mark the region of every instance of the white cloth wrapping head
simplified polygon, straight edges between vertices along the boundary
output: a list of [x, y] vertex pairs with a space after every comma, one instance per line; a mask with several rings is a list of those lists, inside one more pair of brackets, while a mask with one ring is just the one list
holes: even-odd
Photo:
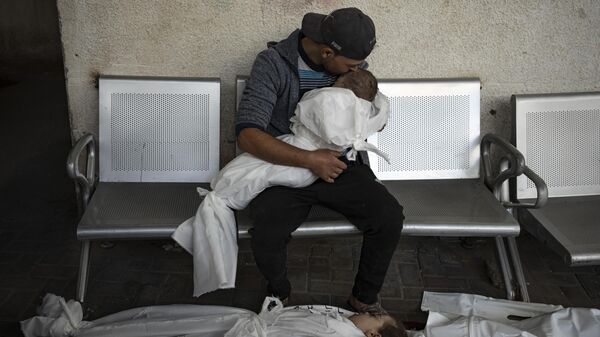
[[[304, 168], [271, 164], [255, 157], [246, 152], [226, 165], [211, 182], [212, 192], [199, 189], [199, 194], [206, 195], [195, 216], [187, 220], [177, 228], [172, 237], [176, 241], [193, 256], [194, 274], [194, 297], [218, 289], [234, 287], [237, 267], [237, 231], [233, 209], [244, 209], [252, 199], [266, 188], [276, 185], [298, 188], [310, 185], [318, 178], [313, 172]], [[347, 154], [348, 159], [355, 159], [356, 151], [369, 150], [388, 158], [372, 145], [365, 142], [367, 137], [383, 128], [387, 121], [389, 110], [389, 105], [386, 97], [378, 93], [373, 103], [356, 97], [351, 90], [339, 88], [323, 88], [308, 92], [298, 104], [293, 118], [292, 135], [282, 135], [277, 139], [308, 151], [324, 148], [340, 151], [352, 148]]]
[[313, 90], [306, 93], [298, 104], [294, 115], [291, 119], [292, 123], [291, 129], [296, 136], [307, 138], [318, 144], [318, 148], [327, 148], [340, 151], [349, 147], [353, 148], [346, 154], [348, 159], [354, 160], [358, 151], [371, 151], [381, 156], [389, 163], [389, 157], [374, 146], [365, 141], [369, 136], [381, 130], [386, 125], [389, 115], [389, 103], [387, 98], [379, 91], [373, 102], [358, 98], [351, 90], [337, 87], [328, 87], [317, 90]]

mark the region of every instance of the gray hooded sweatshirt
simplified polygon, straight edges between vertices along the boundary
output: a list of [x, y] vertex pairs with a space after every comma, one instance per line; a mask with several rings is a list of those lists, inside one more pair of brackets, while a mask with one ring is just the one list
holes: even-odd
[[253, 65], [250, 77], [247, 82], [235, 116], [236, 136], [242, 129], [250, 127], [257, 128], [275, 136], [291, 133], [290, 128], [290, 119], [294, 114], [295, 108], [299, 100], [298, 51], [298, 42], [300, 31], [296, 30], [290, 36], [271, 47], [259, 53]]

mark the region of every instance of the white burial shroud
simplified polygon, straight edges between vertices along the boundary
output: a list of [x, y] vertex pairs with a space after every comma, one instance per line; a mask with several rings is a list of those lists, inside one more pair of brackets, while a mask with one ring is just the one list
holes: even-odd
[[72, 300], [67, 302], [61, 297], [47, 293], [36, 317], [21, 321], [21, 329], [25, 337], [108, 337], [112, 336], [125, 337], [275, 337], [302, 336], [327, 337], [360, 337], [365, 335], [347, 318], [355, 313], [337, 307], [318, 305], [309, 305], [284, 308], [278, 298], [267, 297], [264, 301], [261, 312], [257, 314], [246, 309], [219, 306], [182, 304], [151, 306], [129, 309], [91, 321], [82, 321], [83, 311], [80, 303]]
[[[134, 308], [100, 318], [91, 322], [82, 320], [83, 314], [81, 303], [71, 300], [67, 302], [58, 296], [47, 294], [38, 310], [38, 316], [22, 321], [21, 328], [25, 337], [49, 336], [104, 337], [108, 336], [131, 337], [176, 337], [276, 337], [299, 336], [332, 337], [357, 337], [365, 335], [348, 319], [353, 313], [336, 307], [320, 305], [309, 305], [284, 307], [278, 298], [267, 297], [259, 314], [243, 309], [218, 306], [194, 305], [169, 305]], [[469, 294], [438, 293], [424, 292], [421, 309], [430, 313], [424, 331], [408, 331], [409, 337], [556, 337], [561, 336], [600, 337], [600, 310], [591, 308], [565, 308], [553, 305], [510, 301]]]
[[[235, 284], [238, 248], [236, 224], [233, 211], [244, 209], [252, 199], [265, 189], [271, 186], [306, 187], [319, 178], [306, 168], [276, 165], [261, 160], [245, 152], [225, 166], [211, 182], [212, 192], [199, 188], [198, 192], [205, 197], [199, 207], [195, 216], [187, 220], [178, 227], [171, 237], [193, 256], [194, 276], [194, 297], [221, 288], [233, 288]], [[369, 136], [382, 129], [388, 121], [389, 105], [387, 97], [379, 92], [372, 103], [357, 97], [348, 89], [331, 87], [309, 91], [298, 104], [293, 117], [291, 129], [293, 134], [281, 135], [278, 139], [305, 150], [328, 149], [339, 151], [351, 148], [346, 155], [348, 159], [354, 160], [358, 151], [373, 151], [388, 160], [387, 156], [365, 141]]]
[[421, 331], [409, 332], [409, 337], [565, 337], [569, 336], [586, 337], [600, 337], [600, 310], [592, 308], [565, 308], [561, 306], [537, 303], [519, 302], [493, 298], [470, 294], [452, 293], [438, 293], [425, 291], [422, 300], [421, 309], [429, 312], [425, 330]]

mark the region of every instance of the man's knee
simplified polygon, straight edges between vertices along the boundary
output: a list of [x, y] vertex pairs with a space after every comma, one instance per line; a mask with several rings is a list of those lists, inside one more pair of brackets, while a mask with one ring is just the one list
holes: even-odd
[[391, 207], [387, 208], [383, 211], [384, 215], [380, 219], [378, 223], [378, 231], [387, 235], [391, 235], [395, 237], [399, 237], [401, 233], [403, 226], [404, 218], [402, 205], [396, 204], [396, 207]]

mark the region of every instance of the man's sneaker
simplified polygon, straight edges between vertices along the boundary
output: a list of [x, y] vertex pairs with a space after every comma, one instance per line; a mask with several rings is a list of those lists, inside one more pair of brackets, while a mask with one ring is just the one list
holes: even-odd
[[365, 313], [377, 315], [388, 315], [387, 311], [382, 307], [379, 300], [372, 304], [366, 304], [361, 302], [352, 295], [351, 295], [347, 302], [352, 310], [358, 313]]

